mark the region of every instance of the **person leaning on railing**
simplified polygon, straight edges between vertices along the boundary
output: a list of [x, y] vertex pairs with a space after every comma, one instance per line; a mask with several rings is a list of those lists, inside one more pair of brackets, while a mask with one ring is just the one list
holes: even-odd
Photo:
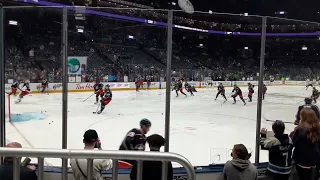
[[[162, 162], [156, 161], [144, 161], [143, 164], [143, 168], [142, 166], [143, 171], [142, 180], [161, 180], [162, 170]], [[153, 134], [146, 139], [149, 145], [150, 151], [155, 152], [159, 152], [161, 147], [165, 145], [165, 140], [162, 136], [157, 134]], [[173, 171], [172, 164], [173, 163], [169, 162], [168, 163], [167, 180], [173, 180]], [[132, 180], [136, 180], [137, 172], [137, 163], [134, 163], [133, 167], [130, 174], [130, 179]]]
[[225, 165], [222, 173], [219, 177], [219, 180], [258, 180], [258, 176], [257, 169], [249, 160], [251, 156], [246, 147], [242, 144], [236, 144], [232, 150], [231, 156], [234, 158], [230, 161], [227, 161]]
[[320, 127], [319, 120], [315, 112], [310, 108], [305, 108], [301, 110], [300, 116], [300, 120], [299, 124], [295, 129], [290, 135], [294, 144], [293, 159], [296, 164], [296, 169], [298, 173], [300, 180], [315, 180], [318, 174], [317, 169], [319, 169], [319, 155], [320, 133]]
[[[13, 178], [13, 161], [11, 157], [5, 157], [4, 164], [0, 166], [0, 179], [3, 180], [12, 180]], [[35, 170], [36, 172], [36, 168], [35, 166], [23, 163], [22, 162], [20, 169], [20, 180], [37, 180], [37, 176]], [[11, 142], [13, 143], [10, 143], [5, 147], [10, 148], [22, 148], [21, 144], [16, 142]]]
[[[76, 180], [87, 180], [87, 160], [85, 159], [72, 159], [71, 158], [70, 163], [74, 176]], [[103, 180], [103, 179], [102, 175], [103, 171], [108, 170], [112, 168], [112, 160], [108, 159], [94, 159], [93, 162], [93, 178], [96, 180]], [[97, 133], [95, 130], [87, 130], [84, 135], [84, 137], [83, 141], [85, 145], [84, 149], [87, 150], [93, 150], [96, 148], [100, 150], [102, 150], [101, 145], [101, 143]]]

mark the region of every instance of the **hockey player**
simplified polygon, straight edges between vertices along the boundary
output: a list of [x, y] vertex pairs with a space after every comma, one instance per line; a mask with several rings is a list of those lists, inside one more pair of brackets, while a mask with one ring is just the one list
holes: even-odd
[[264, 100], [267, 89], [266, 85], [264, 83], [263, 85], [263, 100]]
[[180, 91], [180, 93], [185, 95], [187, 98], [187, 96], [183, 91], [182, 84], [182, 80], [179, 80], [177, 83], [176, 94], [177, 96], [175, 97], [178, 97], [178, 91]]
[[[146, 136], [144, 136], [148, 133], [151, 126], [151, 123], [149, 119], [143, 118], [140, 122], [140, 129], [136, 128], [133, 129], [128, 132], [121, 144], [119, 148], [119, 150], [129, 150], [144, 151], [145, 149], [146, 140]], [[127, 162], [131, 164], [133, 164], [134, 161], [130, 160], [125, 160], [125, 162]]]
[[317, 87], [313, 87], [312, 96], [311, 97], [314, 103], [317, 103], [317, 99], [319, 98], [319, 91], [315, 88]]
[[98, 104], [99, 98], [99, 96], [102, 96], [104, 92], [103, 91], [103, 84], [101, 84], [97, 79], [96, 82], [93, 87], [94, 91], [94, 93], [96, 96], [96, 100], [95, 104]]
[[232, 95], [232, 96], [234, 100], [234, 103], [232, 104], [236, 104], [236, 98], [238, 95], [243, 102], [245, 106], [246, 104], [246, 103], [244, 99], [243, 98], [242, 92], [240, 88], [235, 84], [234, 87], [235, 88], [231, 91], [235, 93]]
[[218, 91], [216, 95], [215, 101], [216, 99], [217, 101], [217, 97], [221, 94], [224, 98], [226, 102], [227, 100], [227, 99], [225, 95], [225, 89], [223, 85], [223, 83], [219, 83], [218, 90], [217, 88]]
[[42, 89], [41, 89], [40, 93], [44, 93], [44, 92], [48, 86], [48, 81], [46, 79], [42, 81], [41, 86]]
[[147, 78], [147, 90], [150, 90], [151, 81], [150, 78]]
[[103, 110], [104, 110], [106, 105], [107, 105], [111, 102], [112, 98], [112, 92], [110, 88], [110, 86], [108, 83], [105, 87], [103, 95], [101, 97], [101, 107], [100, 111], [97, 112], [97, 114], [101, 114]]
[[269, 163], [267, 169], [267, 175], [273, 176], [273, 180], [288, 180], [291, 172], [292, 162], [292, 157], [293, 143], [289, 135], [284, 133], [285, 129], [285, 125], [282, 121], [276, 120], [272, 125], [272, 129], [274, 133], [274, 136], [267, 139], [266, 138], [267, 131], [264, 128], [261, 132], [261, 149], [270, 151], [269, 152]]
[[19, 95], [19, 98], [17, 99], [15, 103], [20, 103], [22, 98], [30, 93], [30, 88], [29, 81], [25, 81], [21, 89], [20, 88], [21, 92]]
[[9, 95], [12, 95], [12, 93], [15, 97], [16, 95], [16, 93], [19, 88], [20, 83], [17, 81], [15, 82], [11, 85], [11, 92], [7, 94]]
[[191, 96], [194, 96], [193, 91], [193, 87], [187, 82], [186, 81], [184, 85], [187, 92], [190, 92]]
[[138, 91], [139, 93], [140, 87], [140, 79], [138, 78], [135, 83], [137, 93]]
[[316, 105], [312, 105], [312, 99], [308, 97], [306, 98], [305, 99], [305, 105], [302, 105], [298, 107], [298, 111], [296, 115], [296, 119], [294, 123], [296, 125], [298, 125], [300, 121], [300, 113], [302, 109], [306, 108], [310, 108], [314, 111], [317, 116], [318, 120], [320, 118], [320, 114], [319, 109]]
[[252, 96], [254, 92], [254, 85], [253, 85], [250, 83], [248, 83], [248, 94], [249, 102], [252, 102]]
[[306, 88], [307, 91], [308, 87], [313, 87], [313, 86], [312, 82], [307, 81], [306, 85], [307, 83]]

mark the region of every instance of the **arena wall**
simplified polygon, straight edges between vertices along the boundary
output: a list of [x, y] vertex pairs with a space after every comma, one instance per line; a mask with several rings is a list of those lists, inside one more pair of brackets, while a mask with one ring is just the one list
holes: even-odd
[[[230, 87], [236, 84], [239, 86], [247, 86], [248, 83], [252, 83], [254, 85], [258, 85], [258, 81], [212, 81], [212, 85], [207, 83], [209, 82], [194, 81], [190, 81], [189, 84], [198, 88], [214, 87], [218, 86], [219, 83], [224, 83], [222, 84], [226, 87]], [[89, 92], [93, 91], [94, 82], [85, 82], [83, 83], [68, 83], [68, 92]], [[133, 82], [104, 82], [103, 85], [109, 84], [112, 90], [116, 91], [118, 90], [122, 91], [123, 90], [135, 90], [135, 83]], [[268, 81], [263, 82], [268, 86], [304, 86], [306, 85], [306, 81], [274, 81], [272, 82]], [[62, 83], [49, 83], [49, 87], [48, 87], [46, 92], [51, 93], [57, 93], [62, 92]], [[163, 89], [167, 86], [165, 82], [151, 82], [150, 89]], [[31, 94], [32, 93], [39, 93], [41, 89], [41, 84], [39, 83], [30, 83]], [[6, 92], [10, 92], [11, 90], [11, 84], [6, 84], [5, 86]], [[146, 83], [144, 83], [142, 90], [146, 89]]]

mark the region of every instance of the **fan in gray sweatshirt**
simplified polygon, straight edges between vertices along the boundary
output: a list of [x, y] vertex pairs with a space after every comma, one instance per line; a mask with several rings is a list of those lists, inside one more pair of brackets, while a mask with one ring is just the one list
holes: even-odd
[[248, 160], [243, 160], [237, 158], [230, 161], [226, 162], [223, 172], [220, 177], [219, 180], [257, 180], [258, 178], [257, 168]]

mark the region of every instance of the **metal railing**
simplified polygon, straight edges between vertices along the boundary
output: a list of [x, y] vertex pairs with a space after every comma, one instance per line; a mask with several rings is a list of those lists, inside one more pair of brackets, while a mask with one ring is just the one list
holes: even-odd
[[[164, 163], [170, 161], [178, 163], [184, 167], [187, 173], [188, 180], [195, 180], [195, 173], [193, 167], [189, 161], [184, 157], [178, 154], [172, 153], [157, 152], [125, 151], [107, 151], [81, 150], [59, 149], [35, 149], [13, 148], [0, 148], [0, 156], [13, 157], [13, 180], [20, 180], [20, 169], [21, 157], [29, 157], [38, 158], [38, 180], [44, 180], [44, 158], [60, 158], [64, 160], [68, 159], [75, 158], [87, 159], [87, 174], [88, 180], [93, 179], [93, 159], [113, 159], [112, 180], [118, 180], [118, 160], [137, 160], [137, 180], [142, 180], [142, 173], [143, 165], [142, 161], [162, 161], [162, 172], [165, 172], [164, 170], [167, 166], [167, 163]], [[162, 173], [162, 180], [166, 180], [168, 175]], [[62, 173], [62, 177], [66, 177], [66, 175]], [[69, 173], [67, 172], [61, 172], [64, 173]]]

